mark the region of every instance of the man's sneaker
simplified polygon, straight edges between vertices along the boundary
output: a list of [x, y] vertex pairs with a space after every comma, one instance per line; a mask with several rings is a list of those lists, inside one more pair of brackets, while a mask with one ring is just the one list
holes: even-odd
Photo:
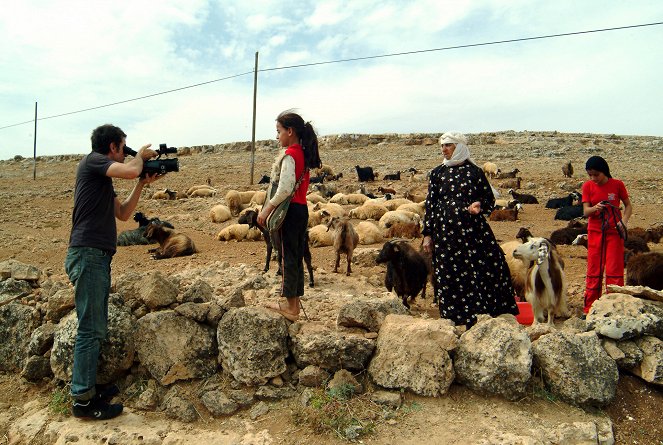
[[99, 384], [95, 385], [96, 393], [96, 397], [107, 403], [109, 403], [115, 396], [119, 394], [120, 391], [118, 386], [114, 384], [106, 384], [104, 385]]
[[116, 417], [122, 413], [123, 409], [123, 404], [109, 404], [98, 398], [93, 398], [87, 401], [74, 401], [72, 408], [72, 413], [74, 417], [87, 419], [100, 420], [107, 420]]

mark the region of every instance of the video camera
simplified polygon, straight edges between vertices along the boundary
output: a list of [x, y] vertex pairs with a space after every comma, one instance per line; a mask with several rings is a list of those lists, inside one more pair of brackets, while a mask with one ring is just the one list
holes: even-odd
[[[158, 155], [156, 159], [144, 161], [143, 169], [139, 177], [144, 177], [148, 174], [152, 174], [156, 173], [161, 175], [170, 172], [175, 172], [179, 171], [179, 165], [178, 158], [172, 158], [160, 159], [161, 155], [177, 154], [177, 148], [173, 147], [167, 147], [167, 144], [162, 143], [157, 151]], [[125, 156], [131, 156], [135, 157], [138, 153], [136, 151], [125, 145], [124, 150]]]

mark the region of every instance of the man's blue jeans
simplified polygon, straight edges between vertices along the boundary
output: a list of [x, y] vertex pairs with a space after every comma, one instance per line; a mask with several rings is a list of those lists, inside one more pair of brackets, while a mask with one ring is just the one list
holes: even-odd
[[112, 255], [108, 252], [99, 249], [86, 247], [69, 247], [65, 261], [65, 270], [75, 288], [75, 304], [78, 321], [78, 328], [74, 351], [71, 391], [73, 399], [83, 401], [88, 400], [94, 396], [96, 392], [95, 388], [97, 367], [102, 341], [106, 338], [108, 318], [108, 301], [111, 278], [111, 266]]

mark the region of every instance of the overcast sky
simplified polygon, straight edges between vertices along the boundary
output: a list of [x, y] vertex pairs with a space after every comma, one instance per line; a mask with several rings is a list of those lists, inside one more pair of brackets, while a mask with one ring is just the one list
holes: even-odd
[[[120, 126], [128, 134], [127, 143], [137, 149], [145, 143], [187, 146], [251, 140], [254, 54], [259, 51], [259, 69], [269, 70], [258, 74], [257, 140], [275, 138], [274, 119], [280, 111], [295, 107], [322, 135], [344, 133], [394, 133], [460, 131], [545, 130], [663, 136], [663, 25], [548, 39], [278, 70], [270, 69], [295, 65], [663, 21], [663, 0], [442, 0], [420, 1], [390, 0], [317, 1], [143, 0], [22, 0], [6, 4], [0, 17], [0, 128], [33, 119], [35, 101], [41, 118], [92, 108], [232, 76], [236, 77], [145, 99], [39, 121], [37, 132], [37, 154], [88, 153], [90, 130], [106, 122]], [[34, 122], [0, 129], [0, 159], [33, 155]]]

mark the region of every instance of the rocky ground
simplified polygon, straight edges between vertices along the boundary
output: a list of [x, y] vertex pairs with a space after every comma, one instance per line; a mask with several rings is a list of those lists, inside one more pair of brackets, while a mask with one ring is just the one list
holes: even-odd
[[[644, 227], [663, 221], [660, 210], [663, 203], [663, 138], [584, 134], [509, 132], [471, 135], [472, 156], [479, 164], [492, 160], [504, 171], [519, 168], [525, 192], [536, 195], [542, 204], [527, 205], [519, 221], [490, 223], [498, 240], [512, 240], [520, 227], [528, 227], [534, 235], [546, 236], [567, 223], [553, 220], [554, 211], [543, 207], [547, 198], [564, 196], [585, 182], [584, 161], [595, 153], [607, 158], [614, 176], [625, 181], [635, 209], [630, 225]], [[603, 410], [586, 412], [535, 392], [518, 402], [480, 396], [454, 383], [448, 395], [435, 399], [406, 395], [406, 401], [417, 408], [391, 422], [381, 424], [364, 443], [475, 443], [497, 431], [524, 434], [531, 429], [552, 428], [563, 423], [608, 417], [612, 422], [617, 443], [659, 444], [663, 439], [663, 426], [655, 420], [663, 408], [663, 392], [632, 376], [622, 374], [615, 401]], [[264, 242], [218, 242], [214, 235], [227, 224], [212, 224], [208, 212], [230, 189], [245, 190], [260, 188], [250, 185], [251, 157], [248, 144], [240, 143], [180, 150], [180, 173], [169, 173], [144, 193], [137, 210], [169, 221], [193, 239], [200, 252], [191, 257], [152, 261], [145, 246], [120, 247], [113, 261], [114, 278], [127, 271], [157, 269], [167, 274], [202, 268], [220, 261], [263, 268]], [[76, 163], [81, 156], [40, 158], [36, 166], [36, 180], [32, 160], [0, 161], [0, 261], [11, 258], [42, 268], [56, 279], [64, 279], [63, 261], [69, 233]], [[52, 413], [47, 423], [32, 419], [34, 425], [50, 425], [44, 429], [63, 428], [70, 432], [67, 441], [83, 443], [91, 428], [108, 443], [123, 443], [111, 435], [120, 427], [169, 443], [185, 443], [195, 436], [196, 442], [223, 443], [337, 443], [337, 438], [316, 436], [310, 430], [293, 422], [290, 406], [285, 401], [273, 405], [268, 414], [253, 422], [246, 412], [224, 419], [205, 418], [187, 426], [169, 420], [159, 414], [134, 411], [106, 424], [91, 426]], [[339, 192], [358, 189], [354, 165], [372, 165], [381, 175], [414, 167], [424, 173], [442, 161], [435, 135], [390, 135], [362, 136], [346, 135], [326, 137], [321, 146], [322, 161], [344, 176], [338, 183]], [[308, 290], [303, 301], [311, 319], [333, 322], [336, 304], [322, 297], [331, 291], [344, 293], [348, 298], [360, 293], [381, 291], [384, 268], [372, 265], [355, 264], [351, 278], [331, 273], [335, 256], [331, 247], [311, 249], [317, 278], [316, 288]], [[53, 385], [30, 385], [14, 375], [0, 375], [0, 422], [0, 444], [7, 443], [9, 426], [26, 413], [29, 409], [46, 405], [52, 399]], [[569, 305], [574, 313], [580, 313], [587, 251], [577, 246], [561, 246], [569, 282]], [[170, 201], [148, 199], [154, 191], [164, 188], [181, 191], [209, 180], [219, 191], [217, 197]], [[272, 142], [262, 142], [255, 153], [254, 179], [268, 173], [276, 149]], [[379, 185], [394, 187], [398, 192], [426, 190], [426, 181], [410, 180], [368, 183], [368, 190], [375, 193]], [[424, 317], [438, 316], [429, 299], [416, 301], [412, 314]], [[134, 182], [117, 180], [115, 186], [120, 198], [127, 195]], [[560, 166], [569, 159], [576, 169], [573, 178], [564, 178]], [[137, 225], [132, 221], [118, 223], [118, 230], [132, 229]], [[50, 438], [67, 436], [42, 434], [43, 444]], [[663, 251], [663, 245], [649, 245], [654, 250]], [[263, 304], [257, 297], [251, 304]]]

